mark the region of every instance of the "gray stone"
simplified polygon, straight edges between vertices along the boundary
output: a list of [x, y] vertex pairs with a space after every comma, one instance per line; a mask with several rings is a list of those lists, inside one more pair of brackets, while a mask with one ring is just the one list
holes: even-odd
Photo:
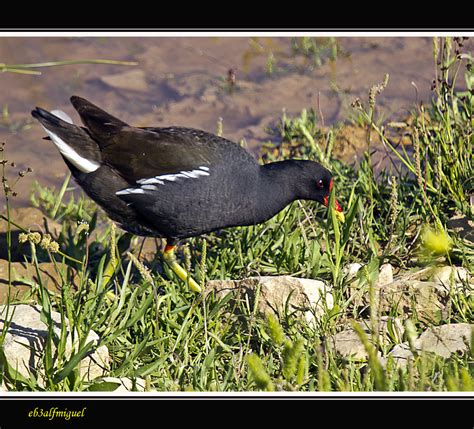
[[[469, 351], [471, 344], [471, 333], [474, 328], [474, 324], [461, 323], [444, 325], [429, 328], [420, 335], [414, 342], [414, 348], [417, 353], [428, 352], [445, 358], [449, 358], [453, 353], [463, 354]], [[406, 365], [407, 360], [415, 358], [407, 342], [395, 346], [389, 354], [393, 357], [397, 365], [402, 366]]]
[[452, 280], [455, 284], [464, 282], [469, 281], [469, 274], [467, 270], [462, 267], [450, 266], [436, 267], [432, 272], [433, 281], [449, 287], [451, 284]]
[[[365, 361], [368, 356], [364, 346], [354, 328], [348, 328], [332, 336], [330, 344], [334, 351], [344, 358], [348, 359]], [[401, 340], [403, 333], [403, 326], [399, 319], [388, 316], [382, 316], [378, 322], [376, 329], [378, 329], [378, 342], [383, 345], [395, 341]], [[371, 332], [371, 323], [369, 319], [357, 322], [365, 333], [369, 342], [373, 344], [373, 340]], [[388, 323], [391, 323], [392, 336], [389, 335]], [[394, 338], [392, 339], [393, 334]]]
[[398, 344], [395, 346], [389, 354], [395, 360], [398, 365], [405, 365], [409, 359], [413, 359], [414, 355], [410, 349], [408, 342], [403, 342], [405, 343]]
[[[470, 296], [474, 294], [474, 285], [470, 285], [471, 279], [468, 270], [462, 267], [453, 267], [449, 266], [433, 268], [429, 267], [414, 271], [408, 271], [398, 275], [394, 279], [393, 268], [390, 264], [385, 264], [380, 267], [379, 273], [374, 285], [374, 303], [370, 302], [368, 285], [364, 282], [360, 282], [357, 274], [362, 267], [359, 263], [348, 264], [344, 269], [345, 278], [349, 288], [350, 298], [356, 307], [363, 309], [375, 304], [375, 313], [380, 314], [389, 314], [393, 311], [405, 318], [415, 315], [418, 320], [430, 324], [437, 324], [447, 317], [449, 310], [448, 305], [453, 292], [452, 288], [455, 287], [454, 292]], [[455, 281], [451, 286], [451, 275]]]
[[[338, 333], [331, 337], [330, 344], [332, 349], [343, 358], [348, 359], [361, 361], [365, 361], [367, 359], [368, 355], [365, 348], [360, 339], [358, 334], [352, 329], [347, 329]], [[370, 338], [370, 333], [366, 330], [364, 330], [369, 338]]]
[[401, 341], [403, 336], [404, 330], [402, 321], [398, 318], [390, 316], [381, 316], [380, 319], [378, 329], [379, 327], [379, 340], [382, 344], [386, 344], [395, 342], [397, 343]]
[[346, 276], [347, 281], [353, 280], [362, 266], [362, 264], [358, 263], [351, 263], [344, 267], [343, 271], [345, 278]]
[[399, 314], [406, 316], [416, 313], [418, 320], [429, 323], [438, 322], [446, 316], [446, 309], [443, 303], [449, 292], [442, 286], [435, 282], [426, 282], [414, 280], [398, 280], [378, 288], [379, 311], [388, 313], [394, 310]]
[[456, 323], [430, 328], [423, 332], [415, 343], [421, 350], [434, 353], [445, 358], [451, 357], [451, 354], [458, 353], [462, 354], [468, 351], [471, 343], [471, 333], [474, 325], [463, 323]]
[[[27, 379], [30, 373], [37, 373], [41, 384], [42, 357], [46, 339], [48, 334], [47, 327], [40, 319], [41, 307], [37, 305], [9, 305], [8, 322], [8, 329], [2, 347], [8, 363]], [[97, 377], [103, 376], [109, 365], [109, 354], [106, 346], [100, 346], [90, 355], [85, 357], [79, 364], [79, 372], [85, 381], [89, 381]], [[74, 345], [72, 341], [72, 337], [69, 332], [66, 342], [66, 349], [65, 354], [68, 359], [77, 348], [77, 335]], [[59, 337], [61, 330], [61, 314], [52, 310], [51, 316], [54, 322], [54, 331]], [[0, 306], [0, 331], [3, 329], [7, 315], [7, 306]], [[92, 341], [96, 345], [100, 337], [92, 330], [88, 336], [86, 342]], [[56, 350], [53, 344], [53, 357]]]
[[379, 272], [379, 274], [376, 282], [375, 283], [375, 287], [379, 287], [380, 288], [384, 286], [393, 282], [393, 269], [391, 265], [392, 264], [384, 264], [380, 267]]
[[270, 313], [283, 314], [287, 304], [290, 311], [300, 314], [309, 322], [322, 315], [327, 309], [331, 309], [334, 304], [330, 289], [324, 282], [316, 280], [299, 278], [288, 276], [264, 276], [260, 277], [252, 277], [240, 280], [217, 280], [209, 281], [206, 285], [206, 294], [214, 292], [218, 298], [230, 293], [234, 293], [234, 299], [241, 302], [249, 302], [253, 309], [257, 289], [260, 285], [260, 291], [257, 308], [260, 313], [265, 315]]

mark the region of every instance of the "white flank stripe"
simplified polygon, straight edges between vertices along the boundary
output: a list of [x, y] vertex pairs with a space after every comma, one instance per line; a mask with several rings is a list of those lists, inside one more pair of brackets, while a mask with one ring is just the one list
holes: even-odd
[[184, 177], [193, 178], [198, 178], [197, 174], [196, 176], [191, 170], [191, 172], [181, 171], [180, 174], [186, 176]]
[[165, 183], [161, 180], [159, 180], [155, 178], [151, 178], [147, 179], [141, 179], [137, 181], [137, 183], [145, 185], [152, 184], [158, 184], [162, 185]]
[[183, 173], [187, 175], [188, 175], [193, 178], [197, 178], [200, 176], [207, 176], [211, 175], [207, 172], [199, 170], [194, 170], [190, 172], [181, 172]]
[[158, 189], [155, 185], [145, 184], [146, 185], [142, 185], [141, 188], [145, 190], [156, 190]]
[[43, 126], [43, 127], [48, 135], [59, 150], [61, 154], [77, 168], [81, 171], [85, 173], [90, 173], [97, 170], [100, 166], [100, 164], [93, 161], [87, 159], [78, 154], [72, 147], [67, 144], [60, 138], [55, 134]]
[[165, 175], [157, 176], [154, 178], [158, 180], [163, 180], [174, 181], [181, 177], [181, 178], [183, 177], [179, 174], [169, 174]]
[[139, 188], [129, 188], [122, 190], [115, 193], [116, 195], [120, 195], [137, 194], [144, 194], [145, 192], [143, 189]]
[[[156, 176], [152, 178], [146, 178], [138, 180], [137, 183], [142, 185], [153, 185], [157, 184], [162, 185], [166, 183], [163, 181], [175, 181], [179, 179], [186, 179], [191, 178], [195, 179], [201, 176], [208, 176], [210, 175], [208, 167], [199, 167], [199, 169], [188, 171], [181, 171], [175, 174], [168, 174]], [[143, 186], [141, 188], [148, 189]]]
[[192, 173], [198, 176], [208, 176], [211, 174], [206, 171], [197, 170], [193, 170]]

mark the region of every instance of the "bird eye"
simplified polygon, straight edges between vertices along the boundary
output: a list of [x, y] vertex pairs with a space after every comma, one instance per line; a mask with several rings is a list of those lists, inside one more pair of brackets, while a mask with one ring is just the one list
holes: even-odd
[[322, 179], [319, 179], [317, 182], [317, 184], [318, 188], [322, 188], [324, 187], [324, 183]]

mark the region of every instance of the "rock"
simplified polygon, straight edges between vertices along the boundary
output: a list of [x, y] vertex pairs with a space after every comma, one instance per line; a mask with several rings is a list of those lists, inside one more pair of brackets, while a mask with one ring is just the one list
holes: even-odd
[[447, 317], [447, 309], [445, 303], [449, 292], [444, 288], [440, 287], [437, 283], [429, 282], [416, 281], [411, 284], [412, 292], [405, 295], [404, 305], [408, 308], [409, 304], [408, 300], [411, 300], [413, 309], [413, 302], [414, 304], [414, 309], [420, 321], [431, 323], [438, 323]]
[[393, 282], [393, 269], [391, 265], [392, 264], [384, 264], [380, 267], [379, 272], [379, 274], [376, 282], [375, 283], [375, 287], [379, 287], [380, 288], [384, 286]]
[[222, 297], [230, 293], [235, 293], [234, 300], [242, 302], [249, 302], [253, 309], [257, 288], [260, 284], [260, 292], [257, 309], [261, 314], [265, 315], [270, 313], [283, 314], [287, 304], [290, 311], [299, 313], [309, 322], [313, 321], [315, 317], [321, 316], [327, 309], [331, 309], [334, 304], [330, 289], [324, 282], [316, 280], [299, 278], [288, 276], [264, 276], [260, 277], [252, 277], [241, 280], [217, 280], [209, 281], [206, 285], [206, 294], [214, 292], [217, 297]]
[[433, 281], [438, 283], [449, 287], [451, 283], [451, 276], [455, 284], [464, 282], [469, 281], [469, 276], [468, 272], [465, 268], [461, 267], [451, 266], [444, 266], [433, 269], [432, 273], [432, 277]]
[[[62, 225], [44, 215], [39, 209], [30, 207], [18, 208], [10, 210], [10, 219], [20, 226], [32, 232], [49, 233], [55, 239], [61, 234]], [[11, 233], [11, 249], [13, 261], [24, 261], [24, 255], [30, 255], [30, 250], [29, 245], [21, 245], [18, 241], [18, 236], [22, 231], [10, 223]], [[0, 259], [8, 259], [7, 248], [7, 237], [8, 223], [4, 220], [0, 218]]]
[[[351, 287], [359, 288], [361, 285], [358, 274], [363, 265], [359, 263], [352, 263], [344, 267], [343, 272], [347, 282], [349, 283]], [[393, 269], [391, 264], [383, 264], [380, 268], [377, 278], [375, 282], [375, 287], [380, 288], [392, 282], [393, 282]], [[367, 284], [364, 281], [363, 284]]]
[[[359, 337], [357, 333], [352, 329], [346, 329], [336, 334], [332, 337], [330, 343], [333, 350], [342, 357], [346, 359], [356, 360], [361, 361], [365, 361], [368, 356], [366, 350]], [[368, 336], [370, 339], [370, 333], [364, 329]]]
[[380, 287], [378, 291], [379, 309], [382, 313], [389, 313], [394, 311], [406, 317], [416, 312], [418, 320], [429, 323], [438, 322], [446, 316], [446, 308], [443, 303], [448, 295], [448, 290], [437, 283], [411, 280], [398, 280]]
[[[471, 344], [472, 331], [474, 328], [474, 324], [461, 323], [444, 325], [429, 328], [420, 335], [414, 342], [414, 347], [417, 353], [427, 352], [435, 354], [444, 358], [449, 358], [453, 353], [463, 354], [469, 351]], [[407, 342], [395, 346], [388, 355], [393, 357], [397, 365], [404, 366], [408, 360], [414, 358], [413, 354]]]
[[[47, 326], [40, 320], [41, 306], [19, 304], [9, 306], [7, 332], [2, 346], [8, 363], [27, 379], [30, 373], [36, 373], [40, 386], [43, 382], [41, 376], [43, 368], [42, 357], [47, 336]], [[80, 375], [87, 381], [103, 376], [109, 365], [109, 354], [106, 346], [99, 346], [92, 354], [85, 357], [79, 364]], [[51, 316], [54, 322], [54, 331], [59, 337], [61, 332], [61, 314], [52, 310]], [[66, 349], [65, 354], [68, 359], [77, 348], [77, 344], [72, 345], [72, 337], [69, 333], [66, 342]], [[7, 306], [0, 306], [0, 331], [4, 328], [7, 312]], [[95, 332], [91, 331], [88, 336], [86, 342], [92, 341], [97, 344], [99, 337]], [[53, 355], [57, 351], [53, 343]]]
[[[359, 336], [353, 328], [349, 328], [342, 331], [331, 337], [331, 346], [333, 350], [343, 358], [348, 359], [362, 361], [366, 360], [368, 355], [363, 344], [359, 338]], [[403, 333], [403, 326], [399, 319], [387, 316], [380, 317], [378, 325], [378, 340], [380, 344], [386, 344], [390, 342], [401, 340]], [[373, 343], [370, 326], [370, 320], [363, 320], [357, 323], [364, 331], [370, 343]], [[389, 328], [390, 321], [390, 330]]]
[[135, 378], [133, 381], [131, 378], [125, 377], [117, 378], [119, 377], [102, 377], [98, 383], [116, 384], [116, 388], [109, 391], [118, 392], [145, 392], [146, 383], [143, 378]]
[[[12, 286], [10, 292], [10, 302], [20, 299], [26, 294], [31, 291], [31, 284], [39, 284], [39, 279], [34, 265], [29, 263], [11, 262]], [[43, 262], [38, 264], [39, 272], [39, 276], [43, 285], [49, 290], [54, 292], [59, 293], [63, 284], [60, 273], [59, 274], [58, 269], [70, 274], [66, 278], [70, 278], [74, 283], [77, 277], [77, 272], [71, 267], [64, 265], [57, 261], [58, 270], [54, 263], [50, 262]], [[6, 303], [9, 294], [8, 275], [8, 261], [4, 260], [0, 260], [0, 304]]]
[[[389, 264], [385, 264], [380, 267], [378, 276], [374, 283], [374, 295], [377, 314], [390, 314], [394, 311], [406, 318], [415, 313], [418, 319], [431, 324], [439, 322], [446, 316], [447, 310], [445, 304], [449, 295], [449, 289], [437, 282], [418, 280], [429, 278], [432, 269], [428, 268], [414, 272], [407, 272], [395, 279], [393, 275], [393, 267]], [[361, 267], [357, 264], [351, 264], [345, 268], [346, 278], [353, 292], [351, 297], [356, 307], [367, 309], [371, 304], [366, 282], [361, 283], [358, 278], [350, 277], [350, 273], [357, 273]]]
[[471, 342], [471, 335], [474, 325], [463, 323], [457, 323], [430, 328], [423, 332], [415, 343], [416, 347], [424, 351], [434, 353], [445, 358], [449, 357], [454, 353], [458, 353], [463, 354], [469, 350]]
[[[390, 264], [385, 264], [380, 267], [377, 279], [374, 282], [374, 296], [377, 314], [391, 314], [392, 310], [407, 318], [416, 313], [417, 319], [428, 324], [439, 324], [448, 314], [449, 297], [452, 293], [451, 287], [456, 286], [455, 292], [470, 296], [474, 295], [473, 287], [465, 287], [471, 280], [468, 270], [462, 267], [428, 267], [414, 271], [410, 271], [399, 274], [394, 279], [393, 268]], [[345, 278], [350, 291], [350, 298], [359, 309], [367, 309], [371, 304], [367, 282], [358, 279], [362, 276], [357, 274], [362, 267], [359, 263], [347, 265], [344, 269]], [[450, 284], [451, 273], [455, 281], [454, 285]]]
[[403, 342], [405, 343], [398, 344], [395, 346], [389, 354], [394, 360], [397, 366], [405, 366], [408, 361], [408, 360], [414, 358], [413, 354], [410, 349], [408, 342]]
[[131, 70], [121, 73], [103, 76], [99, 79], [104, 83], [113, 88], [125, 90], [129, 90], [145, 92], [148, 91], [148, 85], [146, 80], [145, 71], [138, 69]]
[[349, 281], [355, 277], [362, 266], [362, 264], [358, 263], [352, 263], [344, 267], [343, 271], [344, 275], [347, 279]]

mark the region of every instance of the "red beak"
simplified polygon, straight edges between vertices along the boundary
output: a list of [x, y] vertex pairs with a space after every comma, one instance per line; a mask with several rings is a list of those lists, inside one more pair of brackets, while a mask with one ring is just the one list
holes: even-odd
[[[342, 209], [338, 201], [336, 199], [335, 202], [335, 210], [338, 212], [342, 212]], [[327, 208], [329, 204], [329, 196], [325, 196], [327, 197], [324, 197], [324, 204]]]
[[[342, 212], [342, 209], [340, 205], [336, 199], [335, 202], [335, 210], [338, 212]], [[323, 200], [326, 207], [328, 207], [329, 203], [329, 195], [327, 196], [325, 196]], [[333, 179], [331, 179], [329, 186], [329, 192], [333, 191], [332, 190], [333, 184]]]

